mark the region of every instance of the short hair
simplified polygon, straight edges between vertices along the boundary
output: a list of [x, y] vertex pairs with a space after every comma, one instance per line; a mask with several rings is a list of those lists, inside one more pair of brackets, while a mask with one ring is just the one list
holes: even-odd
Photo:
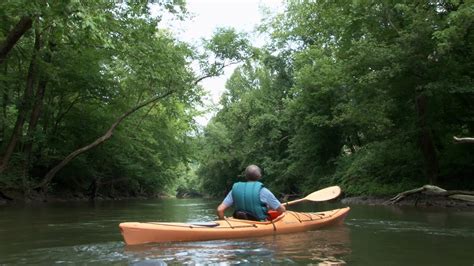
[[256, 165], [249, 165], [245, 170], [245, 175], [246, 179], [252, 181], [256, 181], [261, 178], [261, 169]]

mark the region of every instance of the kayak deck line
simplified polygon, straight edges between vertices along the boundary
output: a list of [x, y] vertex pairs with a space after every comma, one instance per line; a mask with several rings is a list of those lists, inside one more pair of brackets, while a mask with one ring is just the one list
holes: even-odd
[[234, 226], [230, 223], [229, 218], [224, 217], [224, 221], [228, 224], [229, 227], [227, 227], [221, 226], [222, 229], [226, 229], [231, 228], [231, 229], [240, 228], [249, 227], [253, 227], [257, 228], [257, 225], [254, 223], [246, 225]]
[[164, 223], [156, 222], [147, 222], [142, 224], [151, 224], [163, 226], [179, 227], [190, 228], [213, 228], [219, 226], [221, 226], [215, 229], [219, 229], [237, 228], [250, 227], [258, 227], [254, 224], [234, 226], [233, 227], [229, 223], [229, 227], [222, 227], [220, 223], [216, 222], [215, 225], [210, 226], [206, 225], [193, 224], [183, 223], [170, 223], [162, 222]]
[[218, 223], [201, 224], [195, 223], [197, 224], [191, 223], [175, 223], [157, 222], [146, 222], [146, 224], [151, 224], [163, 226], [171, 226], [176, 227], [176, 226], [180, 227], [195, 228], [202, 228], [202, 227], [206, 228], [210, 228], [215, 227], [221, 225]]
[[325, 214], [323, 213], [300, 213], [289, 211], [291, 212], [287, 212], [292, 215], [301, 222], [301, 223], [305, 221], [305, 220], [300, 219], [300, 214], [305, 216], [311, 220], [308, 221], [310, 221], [317, 220], [313, 218], [313, 215], [315, 215], [319, 217], [319, 219], [321, 219], [325, 218]]
[[127, 245], [131, 245], [158, 242], [168, 242], [199, 241], [223, 239], [246, 238], [277, 234], [292, 233], [313, 230], [342, 223], [344, 219], [350, 210], [349, 206], [344, 208], [337, 209], [321, 212], [298, 212], [288, 211], [271, 221], [255, 221], [236, 219], [231, 217], [212, 222], [196, 223], [148, 222], [143, 223], [137, 222], [124, 222], [119, 225], [123, 238]]
[[[302, 213], [290, 211], [286, 211], [286, 212], [279, 216], [275, 219], [271, 221], [256, 221], [246, 220], [234, 218], [229, 218], [225, 217], [223, 221], [227, 221], [228, 227], [223, 226], [222, 223], [216, 222], [210, 222], [214, 225], [210, 226], [190, 223], [180, 223], [158, 222], [146, 222], [146, 224], [151, 224], [163, 226], [179, 227], [194, 228], [203, 228], [201, 227], [209, 228], [213, 228], [219, 225], [219, 227], [214, 229], [229, 229], [238, 228], [253, 227], [258, 228], [258, 224], [268, 225], [269, 224], [273, 224], [283, 218], [285, 215], [290, 214], [294, 216], [299, 222], [303, 223], [304, 222], [317, 220], [311, 215], [315, 215], [319, 217], [319, 219], [323, 219], [328, 217], [332, 217], [334, 215], [327, 215], [324, 213], [317, 212], [315, 213]], [[249, 225], [232, 225], [231, 222], [245, 223]], [[307, 220], [303, 220], [300, 216], [306, 216]]]
[[[294, 216], [295, 218], [301, 222], [318, 220], [313, 217], [314, 216], [318, 216], [319, 219], [322, 219], [333, 216], [331, 215], [327, 215], [326, 213], [322, 212], [313, 212], [309, 213], [309, 212], [305, 213], [301, 212], [286, 211], [281, 215], [274, 219], [270, 221], [257, 221], [245, 220], [234, 218], [225, 218], [226, 221], [231, 221], [244, 223], [255, 224], [267, 224], [274, 223], [278, 221], [284, 217], [286, 215], [290, 214]], [[306, 216], [307, 220], [301, 218], [300, 216]]]

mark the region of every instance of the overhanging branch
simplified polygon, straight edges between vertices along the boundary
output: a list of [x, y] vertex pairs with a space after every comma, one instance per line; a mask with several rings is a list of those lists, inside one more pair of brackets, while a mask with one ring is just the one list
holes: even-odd
[[165, 98], [175, 92], [171, 90], [161, 95], [158, 95], [149, 99], [134, 107], [129, 110], [116, 119], [115, 121], [103, 135], [90, 144], [76, 150], [71, 153], [62, 160], [59, 164], [54, 167], [47, 173], [43, 179], [34, 189], [43, 189], [47, 187], [57, 173], [72, 160], [81, 154], [97, 146], [111, 138], [117, 126], [127, 117], [143, 107], [156, 101]]

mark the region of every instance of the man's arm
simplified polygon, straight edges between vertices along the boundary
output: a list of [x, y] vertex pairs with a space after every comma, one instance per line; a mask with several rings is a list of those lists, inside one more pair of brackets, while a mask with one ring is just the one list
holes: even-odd
[[224, 219], [224, 211], [229, 207], [233, 205], [233, 200], [231, 192], [230, 191], [222, 202], [217, 208], [217, 214], [220, 220]]
[[229, 207], [224, 204], [222, 202], [217, 208], [217, 214], [220, 220], [223, 220], [224, 218], [224, 211]]
[[265, 188], [262, 188], [260, 196], [262, 202], [266, 203], [270, 208], [271, 209], [276, 211], [280, 213], [282, 213], [286, 211], [286, 209], [284, 205], [280, 203], [280, 202], [274, 195], [271, 191]]

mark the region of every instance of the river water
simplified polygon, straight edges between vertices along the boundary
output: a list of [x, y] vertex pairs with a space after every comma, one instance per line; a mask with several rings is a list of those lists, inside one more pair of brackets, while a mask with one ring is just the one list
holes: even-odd
[[[303, 265], [430, 265], [474, 265], [474, 211], [441, 210], [389, 207], [353, 206], [344, 224], [321, 230], [294, 234], [242, 239], [178, 243], [151, 244], [136, 246], [127, 246], [123, 243], [118, 227], [119, 223], [125, 221], [169, 221], [190, 222], [215, 220], [214, 211], [218, 201], [202, 199], [162, 199], [156, 200], [103, 201], [95, 203], [77, 202], [0, 206], [0, 264], [44, 264], [133, 265], [178, 265], [182, 264], [201, 265], [258, 264], [263, 265], [286, 264]], [[305, 203], [292, 209], [299, 211], [319, 211], [342, 207], [336, 204], [325, 204]]]

